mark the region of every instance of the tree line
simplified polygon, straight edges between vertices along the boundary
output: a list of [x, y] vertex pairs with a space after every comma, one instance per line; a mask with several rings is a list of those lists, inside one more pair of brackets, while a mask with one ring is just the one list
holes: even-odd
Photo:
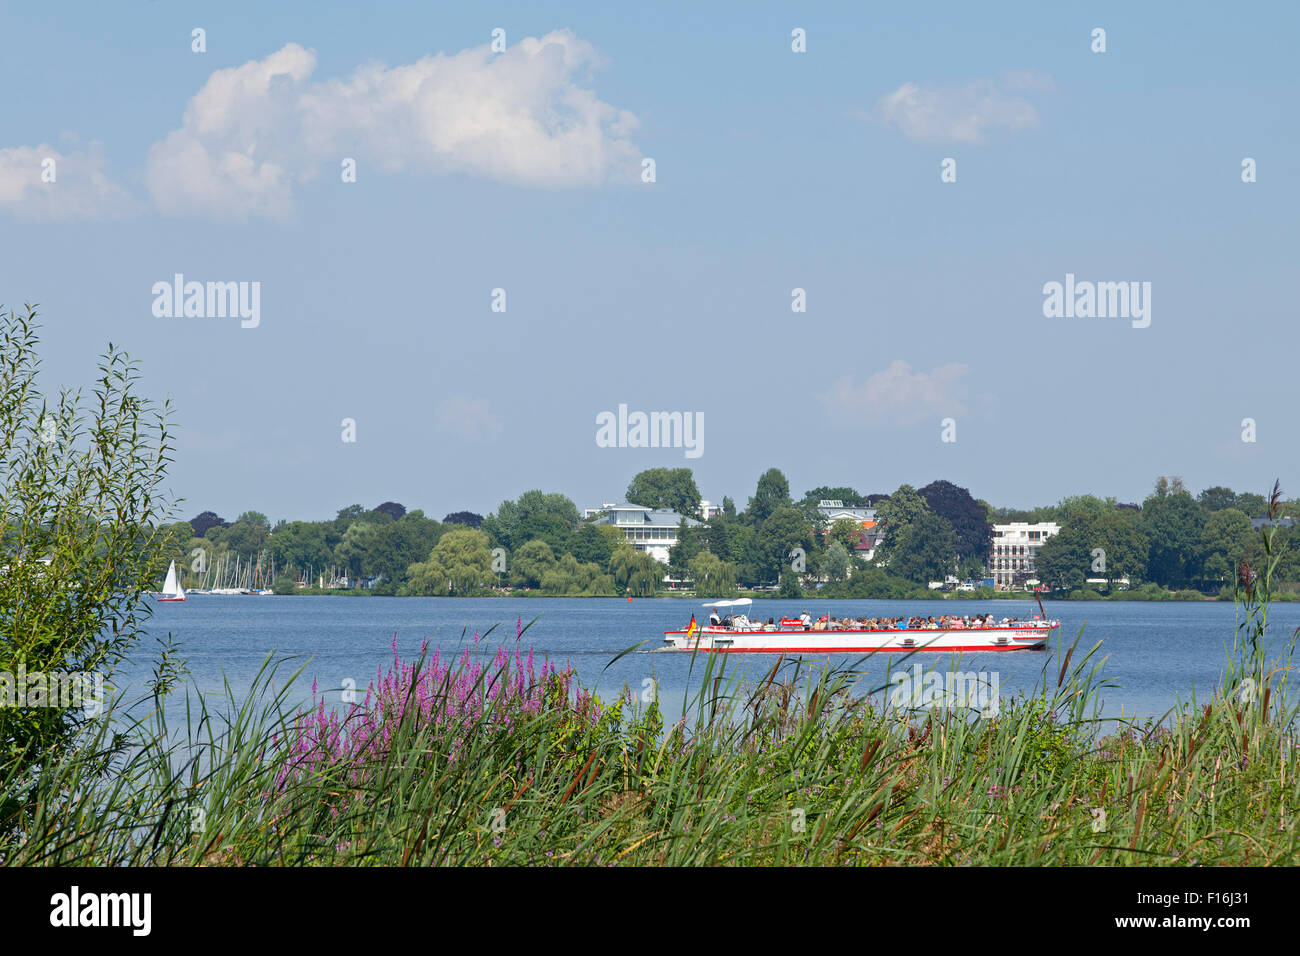
[[[168, 548], [190, 587], [208, 579], [206, 569], [230, 566], [231, 559], [274, 576], [274, 589], [288, 594], [302, 586], [366, 585], [380, 595], [473, 595], [511, 589], [572, 596], [650, 595], [667, 587], [691, 586], [700, 596], [721, 597], [745, 589], [773, 589], [792, 598], [815, 586], [825, 596], [903, 598], [926, 593], [926, 584], [952, 575], [979, 580], [987, 574], [993, 523], [1056, 522], [1061, 530], [1037, 551], [1037, 578], [1050, 588], [1073, 589], [1118, 583], [1211, 591], [1231, 586], [1241, 562], [1259, 559], [1258, 534], [1250, 521], [1270, 514], [1266, 497], [1215, 486], [1193, 497], [1178, 478], [1161, 477], [1141, 505], [1085, 494], [1033, 509], [997, 508], [942, 478], [919, 488], [906, 484], [888, 493], [863, 494], [847, 486], [813, 488], [796, 500], [782, 471], [771, 467], [760, 476], [743, 509], [728, 496], [709, 520], [690, 525], [702, 502], [689, 468], [657, 468], [639, 472], [627, 486], [626, 501], [646, 507], [671, 509], [682, 516], [667, 566], [632, 545], [620, 530], [596, 515], [584, 520], [574, 502], [563, 494], [530, 489], [485, 517], [465, 510], [448, 514], [439, 521], [390, 500], [370, 509], [353, 504], [325, 521], [271, 521], [251, 510], [229, 523], [210, 510], [166, 528]], [[825, 499], [876, 509], [876, 529], [843, 518], [827, 526], [816, 508]], [[1300, 564], [1293, 555], [1278, 567], [1278, 580], [1300, 581]], [[884, 534], [869, 562], [860, 559], [865, 532]], [[1300, 515], [1295, 501], [1278, 501], [1277, 516]], [[1276, 529], [1283, 545], [1293, 532], [1284, 521]]]

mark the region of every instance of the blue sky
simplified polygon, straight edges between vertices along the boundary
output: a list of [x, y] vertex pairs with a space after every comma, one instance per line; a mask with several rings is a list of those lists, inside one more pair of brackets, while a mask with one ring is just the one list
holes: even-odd
[[[185, 512], [262, 510], [274, 519], [326, 517], [350, 502], [484, 512], [532, 487], [567, 493], [581, 508], [619, 497], [639, 469], [690, 465], [705, 498], [746, 500], [763, 469], [780, 466], [797, 494], [822, 483], [876, 492], [947, 477], [995, 504], [1032, 506], [1084, 491], [1141, 501], [1158, 474], [1261, 492], [1276, 477], [1297, 496], [1295, 416], [1297, 141], [1296, 7], [1264, 4], [1239, 15], [1209, 4], [1051, 5], [761, 5], [475, 4], [219, 4], [12, 4], [0, 10], [0, 262], [0, 303], [41, 303], [47, 388], [91, 381], [95, 358], [111, 340], [141, 361], [143, 390], [175, 401], [179, 454], [171, 476]], [[1151, 282], [1151, 321], [1045, 318], [1043, 286], [1070, 272], [1081, 280]], [[682, 449], [598, 448], [596, 415], [619, 407], [703, 414], [703, 456], [688, 460]], [[189, 280], [260, 282], [261, 322], [154, 316], [152, 286], [180, 272]], [[57, 182], [40, 182], [42, 158], [56, 158]], [[357, 158], [357, 182], [341, 182], [342, 158]], [[806, 289], [807, 312], [791, 312], [791, 289]], [[654, 158], [656, 182], [640, 182], [641, 158]], [[940, 182], [940, 163], [955, 158], [957, 182]], [[1257, 161], [1257, 182], [1242, 183], [1243, 158]], [[491, 312], [492, 289], [506, 289], [506, 312]], [[791, 51], [792, 29], [806, 30], [807, 52]], [[206, 30], [206, 53], [191, 51], [193, 28]], [[1106, 53], [1091, 52], [1095, 27], [1106, 29]], [[956, 442], [941, 441], [942, 419], [956, 420]], [[1257, 441], [1242, 442], [1242, 419], [1255, 419]], [[342, 419], [356, 420], [356, 442], [342, 442]], [[505, 29], [506, 52], [488, 49], [496, 27]]]

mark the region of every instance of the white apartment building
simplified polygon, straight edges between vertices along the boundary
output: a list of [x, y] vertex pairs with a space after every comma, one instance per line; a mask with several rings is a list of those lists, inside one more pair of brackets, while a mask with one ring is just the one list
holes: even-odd
[[997, 587], [1023, 586], [1037, 583], [1035, 572], [1035, 554], [1044, 542], [1059, 532], [1061, 526], [1052, 522], [1015, 522], [1008, 524], [993, 524], [988, 563], [988, 572]]
[[[584, 519], [601, 512], [605, 515], [599, 521], [613, 525], [619, 529], [636, 550], [649, 553], [662, 563], [669, 563], [669, 550], [677, 544], [679, 528], [683, 516], [671, 509], [654, 509], [626, 503], [605, 503], [600, 508], [584, 510]], [[690, 517], [685, 519], [688, 526], [696, 526], [702, 523]]]

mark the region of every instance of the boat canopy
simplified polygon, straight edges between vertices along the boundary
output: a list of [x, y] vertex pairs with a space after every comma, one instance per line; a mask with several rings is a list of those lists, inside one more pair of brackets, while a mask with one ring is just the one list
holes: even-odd
[[702, 604], [703, 607], [724, 607], [747, 606], [753, 604], [752, 599], [746, 598], [741, 599], [725, 600]]

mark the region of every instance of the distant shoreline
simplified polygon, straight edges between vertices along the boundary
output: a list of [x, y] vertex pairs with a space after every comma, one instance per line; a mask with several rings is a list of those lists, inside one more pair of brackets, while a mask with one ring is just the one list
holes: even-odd
[[[645, 599], [712, 600], [735, 599], [840, 602], [871, 600], [902, 601], [1002, 601], [1011, 600], [1032, 601], [1036, 599], [1032, 592], [1000, 592], [993, 594], [980, 594], [976, 592], [934, 592], [928, 597], [886, 598], [856, 597], [836, 597], [809, 592], [797, 597], [781, 597], [775, 593], [759, 592], [738, 592], [725, 598], [705, 597], [679, 592], [663, 592], [639, 597], [633, 596], [633, 601]], [[303, 589], [291, 595], [263, 595], [259, 596], [366, 597], [448, 597], [482, 599], [503, 599], [514, 598], [543, 600], [560, 599], [623, 600], [627, 595], [553, 595], [535, 591], [523, 591], [507, 593], [493, 592], [468, 595], [385, 595], [362, 589]], [[1044, 602], [1065, 602], [1085, 603], [1097, 601], [1146, 603], [1223, 603], [1232, 601], [1231, 597], [1207, 595], [1185, 596], [1186, 592], [1166, 592], [1158, 596], [1144, 596], [1138, 592], [1125, 591], [1114, 594], [1085, 597], [1043, 595]], [[1279, 593], [1272, 596], [1272, 600], [1285, 602], [1300, 601], [1300, 594]], [[241, 595], [196, 595], [200, 597], [237, 597]]]

